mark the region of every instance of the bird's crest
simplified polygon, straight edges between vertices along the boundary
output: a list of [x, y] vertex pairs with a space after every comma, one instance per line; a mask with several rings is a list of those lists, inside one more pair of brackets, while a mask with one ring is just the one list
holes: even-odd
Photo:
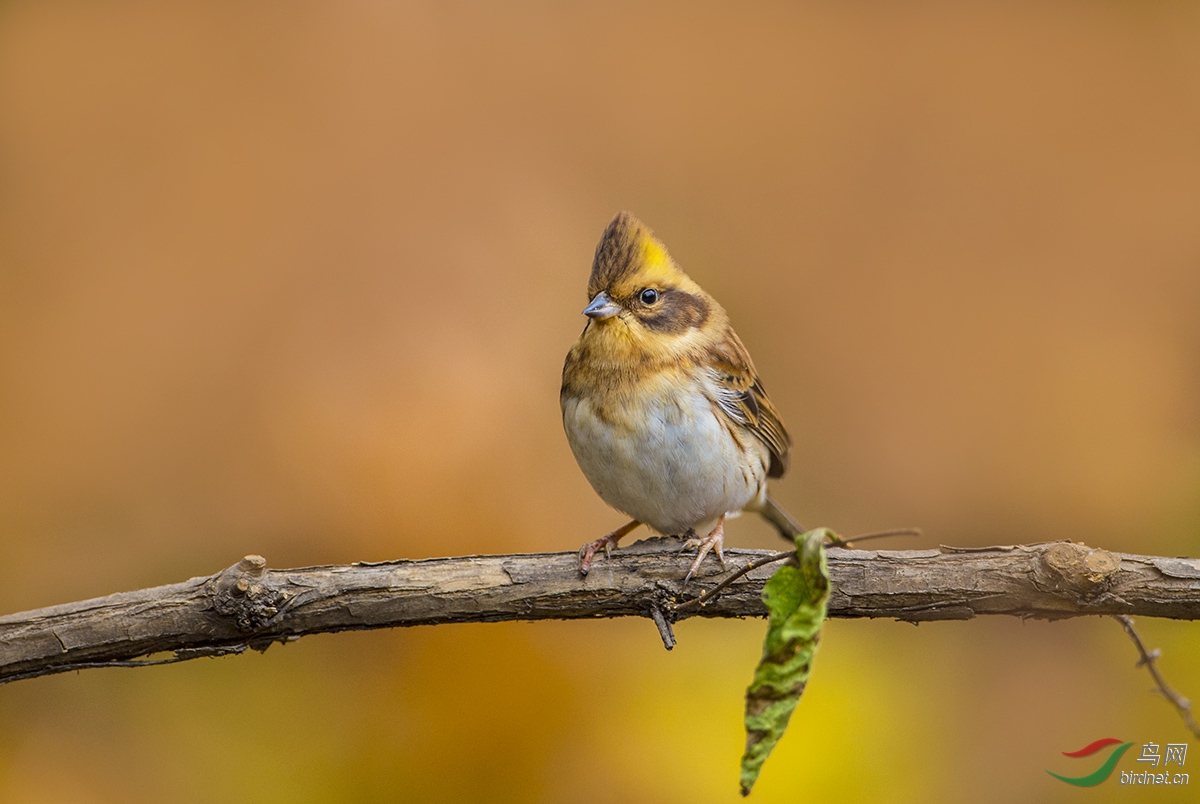
[[612, 290], [634, 276], [642, 284], [658, 282], [665, 284], [687, 277], [670, 256], [665, 247], [653, 234], [649, 228], [631, 213], [623, 211], [618, 213], [606, 228], [597, 247], [588, 286], [589, 298], [602, 290]]

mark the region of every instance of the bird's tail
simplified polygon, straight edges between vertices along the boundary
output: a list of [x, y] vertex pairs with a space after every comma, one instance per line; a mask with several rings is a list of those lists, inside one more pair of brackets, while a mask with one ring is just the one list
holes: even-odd
[[775, 502], [771, 496], [767, 494], [763, 503], [758, 512], [771, 524], [776, 528], [782, 538], [790, 543], [794, 544], [795, 537], [805, 532], [804, 528], [785, 510]]

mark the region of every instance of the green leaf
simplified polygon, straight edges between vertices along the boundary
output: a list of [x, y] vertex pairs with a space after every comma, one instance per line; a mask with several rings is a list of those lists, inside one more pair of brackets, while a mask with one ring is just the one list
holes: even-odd
[[759, 775], [763, 764], [784, 732], [807, 682], [821, 627], [826, 617], [830, 585], [823, 542], [831, 533], [828, 529], [819, 528], [796, 537], [797, 555], [779, 568], [765, 585], [763, 597], [769, 612], [768, 628], [760, 661], [746, 695], [745, 725], [747, 733], [746, 749], [741, 762], [741, 794], [748, 795]]

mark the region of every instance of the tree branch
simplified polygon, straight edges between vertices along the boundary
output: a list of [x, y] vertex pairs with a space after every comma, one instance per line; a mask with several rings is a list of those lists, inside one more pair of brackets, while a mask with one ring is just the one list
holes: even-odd
[[[742, 617], [763, 615], [762, 586], [775, 568], [764, 565], [741, 576], [704, 605], [685, 605], [728, 575], [705, 563], [710, 572], [681, 588], [687, 560], [677, 556], [679, 541], [649, 538], [597, 562], [586, 579], [578, 575], [576, 553], [479, 556], [268, 570], [263, 559], [252, 555], [220, 573], [179, 583], [0, 617], [0, 683], [89, 667], [146, 665], [259, 649], [308, 634], [358, 629], [462, 622], [655, 616], [665, 643], [671, 640], [670, 622], [690, 616]], [[987, 548], [907, 551], [828, 550], [833, 589], [828, 612], [835, 617], [885, 617], [911, 621], [966, 619], [986, 613], [1054, 619], [1082, 615], [1136, 615], [1200, 620], [1200, 560], [1118, 554], [1067, 542]], [[771, 554], [766, 551], [727, 550], [733, 569]]]

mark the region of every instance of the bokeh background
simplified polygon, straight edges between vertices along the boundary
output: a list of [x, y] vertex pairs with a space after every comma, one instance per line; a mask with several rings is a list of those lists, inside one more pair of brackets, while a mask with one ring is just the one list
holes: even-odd
[[[1073, 539], [1119, 551], [1196, 556], [1200, 501], [1200, 13], [1190, 2], [752, 3], [343, 2], [74, 3], [0, 3], [0, 611], [11, 612], [212, 573], [255, 551], [279, 566], [502, 551], [572, 550], [622, 521], [587, 487], [562, 436], [557, 397], [561, 359], [579, 331], [594, 241], [617, 209], [634, 210], [732, 315], [797, 443], [793, 468], [775, 493], [803, 521], [849, 533], [920, 524], [925, 547]], [[0, 800], [8, 804], [142, 802], [735, 801], [742, 700], [765, 631], [762, 621], [684, 622], [668, 655], [647, 620], [458, 626], [313, 637], [262, 655], [37, 679], [0, 688]], [[1044, 771], [1083, 772], [1061, 754], [1104, 736], [1159, 744], [1187, 739], [1112, 621], [1023, 622], [999, 619], [922, 625], [859, 621], [830, 622], [808, 691], [753, 800], [944, 802], [1186, 800], [1189, 790], [1069, 789]], [[1175, 686], [1200, 697], [1200, 625], [1143, 620], [1140, 626]], [[776, 547], [765, 524], [745, 517], [731, 525], [731, 545]]]

